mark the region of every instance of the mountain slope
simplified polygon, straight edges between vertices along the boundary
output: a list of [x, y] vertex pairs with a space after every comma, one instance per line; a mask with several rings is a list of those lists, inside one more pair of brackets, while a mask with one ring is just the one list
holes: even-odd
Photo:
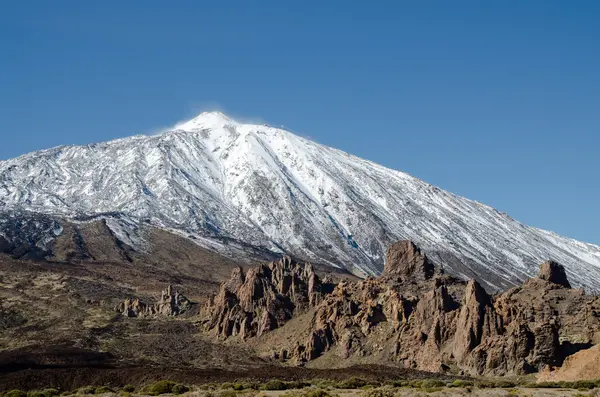
[[216, 239], [231, 239], [279, 253], [287, 252], [302, 258], [347, 268], [358, 274], [378, 274], [383, 267], [384, 252], [392, 242], [402, 239], [414, 240], [435, 260], [457, 275], [482, 280], [488, 288], [504, 288], [535, 274], [539, 263], [551, 258], [564, 264], [574, 285], [600, 288], [600, 247], [583, 243], [524, 225], [488, 206], [451, 194], [404, 173], [392, 170], [272, 127], [237, 123], [219, 112], [205, 113], [159, 136], [137, 136], [93, 145], [60, 147], [33, 153], [0, 163], [0, 210], [25, 210], [74, 218], [120, 214], [129, 218], [196, 237], [207, 244]]

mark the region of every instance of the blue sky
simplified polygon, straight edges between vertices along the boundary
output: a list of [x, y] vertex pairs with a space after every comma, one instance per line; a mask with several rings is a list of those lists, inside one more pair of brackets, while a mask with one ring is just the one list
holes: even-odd
[[600, 243], [600, 155], [600, 2], [596, 1], [325, 1], [99, 1], [0, 1], [0, 159], [10, 158], [33, 150], [64, 144], [81, 144], [160, 130], [203, 110], [220, 109], [236, 117], [282, 125], [302, 135], [414, 175], [443, 188], [493, 206], [526, 223], [589, 242]]

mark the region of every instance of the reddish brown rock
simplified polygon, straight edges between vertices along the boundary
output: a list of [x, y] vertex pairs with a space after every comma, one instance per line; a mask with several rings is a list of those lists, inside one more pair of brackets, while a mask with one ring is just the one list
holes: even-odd
[[[540, 276], [496, 296], [490, 296], [476, 280], [466, 282], [444, 274], [411, 242], [403, 241], [390, 247], [382, 277], [353, 282], [343, 280], [328, 294], [311, 267], [296, 263], [288, 258], [250, 270], [245, 274], [237, 269], [209, 307], [208, 327], [223, 336], [239, 335], [243, 338], [259, 337], [255, 345], [265, 338], [270, 350], [270, 356], [300, 364], [316, 360], [348, 360], [353, 363], [390, 361], [409, 368], [431, 371], [457, 371], [474, 375], [500, 375], [529, 373], [560, 364], [565, 357], [590, 344], [600, 342], [600, 302], [597, 297], [587, 296], [583, 291], [570, 288], [563, 268], [557, 264], [549, 263], [542, 265]], [[292, 329], [286, 330], [286, 323], [300, 313], [304, 316], [301, 322], [295, 321]], [[278, 329], [275, 345], [269, 339], [269, 330]]]
[[552, 261], [547, 261], [541, 265], [541, 268], [539, 273], [538, 278], [555, 284], [563, 286], [567, 288], [572, 288], [567, 278], [566, 273], [564, 267], [556, 262]]
[[303, 311], [319, 302], [322, 296], [322, 284], [311, 265], [297, 262], [287, 256], [279, 260], [250, 269], [245, 275], [240, 267], [234, 270], [230, 279], [222, 285], [219, 294], [210, 300], [206, 311], [207, 315], [206, 327], [210, 330], [215, 330], [218, 335], [224, 337], [239, 336], [243, 339], [260, 335], [283, 325], [297, 312]]
[[421, 281], [433, 277], [435, 269], [433, 264], [427, 257], [412, 241], [404, 240], [394, 244], [388, 249], [384, 266], [383, 277], [399, 277], [408, 278]]
[[148, 305], [137, 298], [128, 298], [115, 307], [115, 311], [119, 312], [128, 317], [138, 317], [149, 316], [157, 314], [167, 316], [173, 316], [181, 314], [188, 310], [192, 304], [188, 299], [169, 285], [166, 289], [162, 291], [160, 299], [156, 303]]

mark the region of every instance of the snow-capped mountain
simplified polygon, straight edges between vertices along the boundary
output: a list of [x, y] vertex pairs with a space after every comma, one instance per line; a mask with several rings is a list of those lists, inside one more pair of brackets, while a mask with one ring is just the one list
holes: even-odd
[[168, 132], [155, 136], [138, 136], [85, 146], [64, 146], [32, 153], [0, 163], [0, 211], [24, 210], [74, 219], [123, 216], [130, 220], [163, 228], [188, 236], [193, 235], [202, 244], [218, 249], [217, 241], [228, 239], [275, 252], [286, 252], [309, 260], [346, 268], [359, 275], [376, 274], [382, 271], [385, 251], [391, 243], [400, 239], [411, 239], [450, 271], [464, 277], [476, 277], [492, 288], [503, 288], [535, 274], [541, 262], [551, 258], [564, 264], [574, 284], [594, 289], [600, 288], [600, 247], [559, 236], [553, 233], [527, 226], [492, 208], [447, 192], [408, 175], [269, 126], [238, 123], [217, 112], [202, 114]]

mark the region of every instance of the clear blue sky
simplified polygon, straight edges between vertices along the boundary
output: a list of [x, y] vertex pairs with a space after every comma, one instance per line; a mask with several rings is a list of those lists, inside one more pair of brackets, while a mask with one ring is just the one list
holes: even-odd
[[62, 144], [81, 144], [159, 130], [203, 110], [219, 108], [236, 117], [263, 120], [390, 167], [410, 173], [440, 187], [493, 206], [526, 223], [589, 242], [600, 243], [600, 1], [345, 1], [86, 1], [0, 0], [0, 159], [10, 158], [30, 151]]

